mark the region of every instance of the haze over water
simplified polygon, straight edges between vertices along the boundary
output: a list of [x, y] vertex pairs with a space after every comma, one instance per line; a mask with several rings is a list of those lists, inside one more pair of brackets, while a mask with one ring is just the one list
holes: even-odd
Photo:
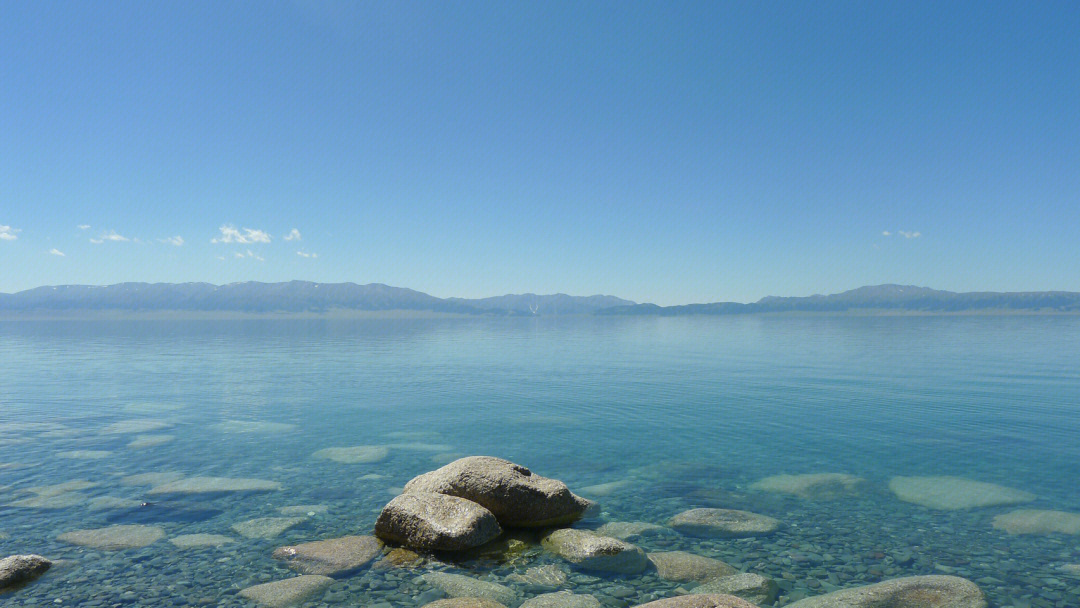
[[[706, 506], [744, 509], [778, 518], [786, 525], [773, 536], [738, 540], [698, 539], [670, 532], [636, 540], [645, 550], [683, 550], [710, 556], [781, 582], [780, 602], [898, 576], [952, 573], [977, 581], [996, 606], [1065, 608], [1080, 605], [1080, 579], [1060, 566], [1080, 562], [1075, 536], [1009, 534], [992, 526], [993, 517], [1022, 507], [1080, 512], [1080, 418], [1074, 414], [1080, 395], [1080, 318], [1074, 316], [902, 317], [555, 318], [320, 321], [0, 322], [0, 505], [37, 496], [28, 490], [82, 479], [98, 485], [59, 494], [59, 508], [0, 506], [0, 554], [35, 552], [73, 562], [2, 601], [11, 606], [43, 605], [62, 598], [64, 605], [245, 605], [237, 589], [291, 575], [270, 553], [275, 547], [348, 534], [369, 534], [379, 510], [406, 481], [459, 455], [490, 454], [519, 462], [601, 502], [601, 513], [576, 525], [592, 529], [607, 521], [642, 521], [662, 525], [682, 510]], [[170, 515], [157, 522], [166, 537], [143, 548], [105, 553], [56, 540], [61, 533], [136, 521], [139, 509], [102, 506], [101, 497], [158, 502], [149, 485], [128, 485], [129, 475], [159, 473], [261, 479], [281, 483], [277, 491], [168, 497]], [[900, 501], [888, 487], [893, 476], [956, 476], [1031, 492], [1036, 498], [1025, 505], [943, 510]], [[421, 606], [432, 598], [430, 588], [400, 570], [367, 569], [338, 581], [317, 604]], [[674, 594], [679, 582], [573, 572], [566, 587], [618, 608]], [[750, 484], [778, 473], [835, 473], [865, 478], [857, 496], [823, 501], [756, 490]], [[430, 568], [471, 574], [511, 586], [521, 600], [536, 594], [506, 578], [531, 566], [562, 562], [538, 549], [520, 561], [469, 560]], [[231, 526], [254, 518], [278, 516], [289, 505], [322, 505], [327, 508], [269, 539], [244, 539]], [[348, 465], [311, 456], [323, 447], [388, 446], [386, 459]], [[224, 534], [234, 541], [222, 546], [182, 551], [166, 540], [194, 533]]]

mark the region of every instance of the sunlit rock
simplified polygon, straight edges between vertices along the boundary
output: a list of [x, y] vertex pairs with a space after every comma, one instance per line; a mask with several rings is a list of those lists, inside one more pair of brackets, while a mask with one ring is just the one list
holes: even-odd
[[334, 579], [325, 576], [315, 575], [302, 575], [291, 578], [253, 586], [240, 590], [238, 595], [268, 608], [288, 608], [299, 605], [322, 594], [329, 587], [334, 584]]
[[51, 561], [39, 555], [28, 554], [26, 555], [13, 555], [0, 559], [0, 589], [11, 587], [29, 582], [39, 577], [47, 571], [52, 565]]
[[1036, 496], [1027, 492], [990, 483], [948, 476], [908, 477], [899, 476], [891, 479], [888, 487], [900, 500], [939, 510], [954, 510], [1018, 504], [1034, 501]]
[[833, 500], [841, 498], [857, 496], [861, 486], [865, 483], [864, 479], [849, 474], [837, 473], [819, 473], [811, 474], [790, 475], [786, 474], [767, 477], [750, 485], [749, 489], [769, 492], [790, 494], [802, 498], [812, 500]]
[[384, 507], [375, 524], [375, 535], [387, 541], [417, 549], [457, 551], [479, 546], [495, 538], [501, 533], [501, 529], [493, 514], [478, 504], [459, 497], [422, 492], [412, 492], [397, 496]]
[[192, 534], [182, 535], [169, 539], [169, 542], [180, 549], [193, 549], [211, 547], [219, 547], [229, 543], [235, 542], [235, 539], [223, 535], [199, 533], [200, 534]]
[[344, 537], [280, 547], [273, 552], [272, 557], [286, 562], [289, 568], [304, 574], [314, 574], [330, 576], [355, 570], [367, 564], [381, 554], [383, 543], [373, 536], [348, 536]]
[[699, 594], [725, 594], [740, 597], [754, 604], [763, 605], [772, 604], [776, 599], [779, 589], [777, 584], [773, 579], [754, 573], [739, 573], [714, 579], [694, 588], [692, 593]]
[[702, 583], [719, 577], [731, 575], [737, 573], [737, 569], [723, 561], [682, 551], [672, 551], [668, 552], [656, 552], [648, 553], [647, 557], [656, 569], [658, 576], [666, 580], [684, 582], [695, 582]]
[[505, 605], [515, 604], [516, 595], [513, 590], [500, 584], [479, 580], [468, 576], [439, 572], [433, 572], [422, 575], [419, 580], [445, 593], [452, 598], [464, 597], [483, 598], [493, 600]]
[[153, 526], [137, 525], [115, 525], [103, 528], [79, 530], [60, 534], [57, 539], [64, 542], [106, 551], [113, 551], [144, 547], [164, 538], [164, 532], [161, 528]]
[[148, 495], [173, 494], [190, 494], [236, 492], [257, 492], [282, 490], [282, 485], [278, 482], [248, 478], [190, 477], [163, 484], [155, 487], [148, 491]]
[[558, 529], [543, 537], [542, 544], [544, 548], [583, 569], [624, 574], [636, 574], [644, 571], [650, 565], [645, 552], [635, 545], [614, 538], [601, 536], [590, 531], [570, 529]]
[[1080, 514], [1053, 510], [1044, 510], [1026, 509], [998, 515], [994, 517], [992, 524], [995, 529], [999, 529], [1011, 534], [1036, 534], [1040, 535], [1057, 534], [1080, 535]]
[[671, 528], [689, 536], [706, 537], [733, 538], [770, 535], [781, 527], [781, 522], [771, 517], [741, 510], [706, 508], [699, 508], [685, 511], [673, 517], [669, 524]]
[[306, 517], [262, 517], [234, 524], [230, 527], [244, 538], [261, 539], [274, 538], [290, 528], [306, 521]]
[[970, 581], [959, 577], [930, 575], [901, 578], [870, 585], [841, 590], [801, 600], [788, 604], [788, 608], [986, 608], [988, 604], [985, 596], [978, 586]]
[[340, 463], [351, 464], [372, 463], [381, 461], [388, 457], [389, 449], [384, 446], [354, 446], [352, 447], [335, 447], [320, 449], [313, 454], [313, 458], [329, 460]]

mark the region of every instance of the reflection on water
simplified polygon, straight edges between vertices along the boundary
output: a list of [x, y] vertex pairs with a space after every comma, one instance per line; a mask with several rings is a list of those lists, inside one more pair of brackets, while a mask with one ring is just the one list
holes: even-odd
[[[957, 317], [807, 318], [733, 317], [654, 319], [583, 318], [220, 322], [0, 322], [0, 505], [0, 534], [0, 554], [35, 552], [64, 561], [39, 582], [1, 598], [12, 605], [248, 605], [237, 590], [293, 575], [270, 552], [282, 545], [370, 531], [381, 506], [411, 477], [467, 454], [492, 454], [515, 460], [602, 502], [599, 515], [578, 525], [591, 529], [613, 521], [662, 525], [632, 539], [648, 551], [688, 551], [771, 577], [780, 584], [781, 602], [901, 575], [954, 573], [978, 582], [996, 606], [1074, 607], [1080, 605], [1080, 547], [1076, 536], [1060, 533], [1011, 534], [1031, 524], [995, 518], [1022, 508], [1080, 513], [1080, 417], [1074, 413], [1080, 398], [1080, 319], [1073, 317]], [[313, 603], [417, 606], [443, 595], [418, 575], [435, 569], [468, 574], [510, 587], [516, 604], [544, 590], [522, 577], [528, 568], [551, 565], [567, 573], [561, 588], [594, 595], [609, 607], [629, 606], [693, 587], [658, 575], [610, 576], [577, 570], [534, 546], [510, 558], [481, 555], [409, 569], [376, 566], [339, 579]], [[665, 526], [672, 516], [696, 506], [742, 509], [778, 518], [785, 526], [772, 536], [731, 540], [685, 536]], [[56, 537], [115, 524], [147, 526], [163, 533], [74, 543]], [[997, 490], [931, 475], [996, 484]], [[772, 476], [842, 473], [818, 478]], [[101, 551], [109, 541], [129, 548]]]

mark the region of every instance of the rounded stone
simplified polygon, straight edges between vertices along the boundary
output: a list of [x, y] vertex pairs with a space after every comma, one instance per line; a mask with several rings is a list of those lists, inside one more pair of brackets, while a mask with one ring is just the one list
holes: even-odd
[[787, 608], [877, 608], [885, 606], [892, 608], [986, 608], [988, 604], [985, 596], [979, 587], [970, 581], [959, 577], [951, 576], [928, 575], [899, 578], [871, 585], [845, 589], [819, 596], [808, 598], [789, 604]]
[[286, 561], [288, 567], [303, 574], [312, 574], [330, 576], [359, 569], [381, 554], [382, 544], [377, 538], [370, 536], [348, 536], [344, 537], [280, 547], [273, 552], [272, 558]]
[[615, 538], [601, 536], [590, 531], [570, 529], [558, 529], [543, 537], [542, 544], [544, 548], [583, 569], [624, 574], [637, 574], [647, 569], [649, 562], [644, 551], [635, 545]]
[[460, 597], [458, 598], [447, 598], [438, 600], [424, 605], [422, 608], [507, 608], [502, 604], [489, 598], [469, 597]]
[[494, 515], [479, 504], [459, 497], [430, 493], [412, 492], [397, 496], [384, 507], [375, 524], [375, 535], [384, 540], [417, 549], [455, 551], [476, 547], [496, 538], [502, 531]]
[[698, 508], [683, 512], [672, 518], [669, 525], [676, 530], [687, 535], [699, 537], [714, 537], [729, 538], [763, 536], [776, 532], [781, 526], [781, 522], [771, 517], [740, 510], [708, 508]]
[[640, 605], [634, 608], [757, 608], [755, 605], [741, 598], [730, 595], [720, 594], [690, 594], [681, 596], [658, 600]]
[[0, 559], [0, 589], [29, 582], [41, 576], [52, 566], [52, 562], [43, 556], [32, 554], [14, 555]]
[[995, 484], [948, 476], [905, 477], [900, 476], [890, 479], [889, 488], [900, 500], [939, 510], [955, 510], [1026, 503], [1035, 500], [1036, 496], [1024, 491]]
[[160, 527], [140, 525], [116, 525], [103, 528], [79, 530], [65, 533], [56, 536], [59, 541], [106, 551], [113, 551], [145, 547], [159, 540], [165, 536], [164, 531]]
[[754, 573], [739, 573], [718, 578], [696, 587], [693, 591], [700, 594], [724, 594], [736, 596], [758, 605], [772, 604], [776, 600], [779, 589], [776, 582], [770, 578]]
[[993, 527], [1004, 531], [1010, 534], [1038, 534], [1042, 535], [1057, 534], [1080, 535], [1080, 514], [1060, 511], [1050, 510], [1023, 509], [995, 516], [992, 522]]
[[659, 577], [671, 581], [703, 583], [719, 577], [735, 574], [737, 570], [725, 562], [715, 559], [681, 551], [653, 552], [646, 555], [655, 568]]
[[509, 527], [539, 527], [568, 524], [582, 517], [592, 502], [571, 493], [563, 482], [533, 474], [528, 468], [499, 458], [484, 456], [473, 456], [454, 461], [434, 471], [419, 476], [406, 483], [405, 492], [428, 492], [461, 497], [478, 503], [493, 513], [501, 525]]

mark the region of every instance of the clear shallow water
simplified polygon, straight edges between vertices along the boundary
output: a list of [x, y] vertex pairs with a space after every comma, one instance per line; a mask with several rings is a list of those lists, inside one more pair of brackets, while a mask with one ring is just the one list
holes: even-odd
[[[179, 516], [159, 523], [168, 538], [191, 533], [225, 534], [237, 540], [223, 547], [181, 551], [164, 539], [141, 549], [104, 552], [59, 542], [59, 533], [132, 521], [127, 511], [92, 509], [89, 501], [54, 509], [0, 507], [0, 554], [34, 552], [71, 562], [0, 602], [21, 605], [246, 605], [237, 590], [293, 574], [269, 555], [276, 546], [369, 531], [380, 508], [405, 481], [458, 455], [489, 454], [511, 459], [578, 489], [599, 483], [625, 482], [600, 499], [603, 514], [578, 526], [589, 528], [611, 520], [663, 523], [682, 510], [705, 506], [740, 508], [780, 518], [788, 527], [768, 538], [708, 541], [669, 533], [639, 541], [646, 550], [687, 550], [780, 580], [782, 600], [904, 575], [952, 572], [979, 581], [995, 606], [1080, 607], [1080, 579], [1059, 567], [1080, 562], [1080, 536], [1009, 535], [991, 527], [991, 518], [1016, 506], [941, 512], [898, 500], [886, 485], [896, 475], [952, 475], [1014, 487], [1038, 495], [1027, 507], [1080, 512], [1080, 317], [926, 317], [818, 318], [725, 317], [658, 319], [542, 318], [536, 319], [189, 322], [0, 322], [0, 464], [0, 505], [27, 498], [25, 489], [81, 479], [98, 483], [72, 499], [111, 497], [143, 501], [150, 487], [123, 485], [124, 476], [170, 470], [189, 476], [253, 477], [280, 482], [285, 489], [267, 493], [169, 497]], [[434, 597], [413, 571], [367, 569], [339, 581], [315, 604], [419, 606]], [[868, 480], [860, 497], [823, 502], [751, 490], [751, 482], [778, 473], [848, 472]], [[618, 608], [673, 594], [680, 585], [654, 577], [610, 577], [572, 571], [568, 586]], [[509, 564], [482, 559], [432, 566], [510, 585], [522, 600], [535, 594], [505, 577], [559, 558], [535, 551]], [[245, 539], [229, 528], [239, 521], [279, 515], [280, 506], [322, 504], [329, 509], [272, 539]], [[322, 447], [390, 444], [390, 456], [377, 464], [345, 464], [311, 458]], [[111, 423], [150, 419], [169, 425], [147, 433], [104, 433]], [[171, 436], [170, 442], [143, 448], [128, 447], [138, 435]]]

